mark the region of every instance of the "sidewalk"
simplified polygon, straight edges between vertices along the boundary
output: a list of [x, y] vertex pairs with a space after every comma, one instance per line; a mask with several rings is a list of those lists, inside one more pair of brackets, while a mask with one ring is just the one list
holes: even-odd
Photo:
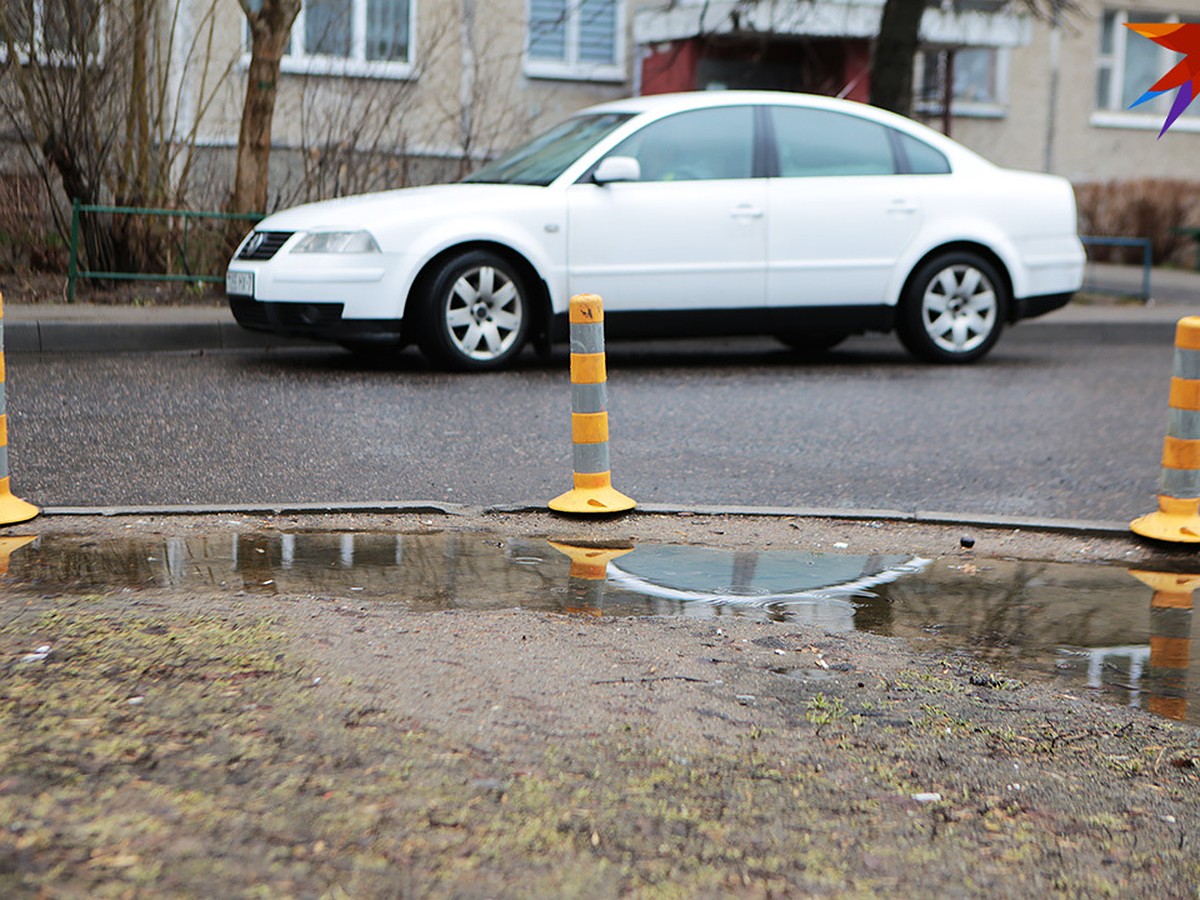
[[[6, 300], [4, 307], [4, 349], [8, 352], [136, 352], [243, 349], [294, 346], [313, 346], [310, 342], [250, 332], [237, 325], [227, 306], [156, 306], [134, 307], [82, 304], [25, 304]], [[1027, 324], [1040, 326], [1086, 324], [1133, 326], [1167, 324], [1193, 312], [1200, 313], [1200, 272], [1171, 269], [1154, 269], [1151, 282], [1152, 303], [1118, 300], [1116, 295], [1135, 296], [1141, 292], [1142, 272], [1141, 267], [1089, 263], [1084, 286], [1090, 298], [1101, 297], [1101, 302], [1073, 304]]]
[[212, 349], [217, 350], [303, 345], [307, 342], [247, 331], [237, 324], [227, 306], [153, 306], [139, 307], [85, 304], [23, 304], [5, 301], [3, 311], [5, 352], [144, 352]]

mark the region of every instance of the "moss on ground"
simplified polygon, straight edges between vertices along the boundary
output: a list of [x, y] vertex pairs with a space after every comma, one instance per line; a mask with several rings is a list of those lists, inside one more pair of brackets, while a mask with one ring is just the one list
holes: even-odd
[[[1198, 783], [1190, 758], [1146, 741], [1152, 732], [1069, 734], [1039, 716], [1013, 714], [993, 720], [969, 712], [980, 700], [943, 668], [915, 669], [875, 690], [836, 693], [826, 687], [794, 703], [791, 728], [748, 727], [733, 745], [696, 738], [688, 747], [662, 744], [644, 721], [547, 739], [532, 762], [394, 718], [361, 692], [319, 680], [279, 619], [239, 611], [184, 616], [159, 607], [123, 608], [91, 598], [15, 617], [0, 629], [0, 823], [0, 895], [64, 897], [382, 897], [397, 896], [694, 897], [967, 893], [1084, 896], [1193, 893], [1200, 879], [1191, 821], [1164, 814], [1154, 802], [1185, 804]], [[1063, 781], [1062, 794], [1004, 790], [974, 769], [998, 763]], [[1096, 778], [1126, 779], [1129, 803], [1115, 804], [1110, 793], [1075, 807], [1065, 799]], [[913, 799], [936, 788], [940, 798]]]

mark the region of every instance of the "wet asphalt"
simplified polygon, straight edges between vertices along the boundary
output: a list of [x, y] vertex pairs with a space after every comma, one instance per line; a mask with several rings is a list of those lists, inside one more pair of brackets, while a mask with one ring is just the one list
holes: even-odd
[[[1139, 323], [1025, 324], [1009, 331], [985, 365], [951, 368], [915, 364], [890, 337], [855, 338], [822, 360], [800, 360], [769, 339], [610, 345], [608, 353], [613, 484], [642, 503], [947, 511], [982, 515], [1124, 520], [1149, 510], [1155, 493], [1172, 354], [1171, 322]], [[571, 457], [565, 351], [543, 361], [530, 354], [515, 371], [482, 376], [435, 373], [411, 350], [388, 365], [368, 365], [338, 349], [258, 349], [156, 353], [14, 353], [9, 366], [10, 462], [16, 492], [41, 506], [396, 501], [428, 501], [482, 505], [540, 505], [570, 485]]]

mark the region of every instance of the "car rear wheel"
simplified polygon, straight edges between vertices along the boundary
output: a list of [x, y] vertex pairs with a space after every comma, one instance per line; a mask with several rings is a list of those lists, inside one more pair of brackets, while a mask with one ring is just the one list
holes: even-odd
[[926, 361], [944, 363], [968, 363], [978, 360], [990, 351], [1000, 336], [1007, 311], [1008, 300], [1004, 282], [995, 267], [983, 257], [971, 252], [957, 252], [936, 257], [923, 264], [913, 275], [901, 300], [897, 323], [899, 337], [906, 348], [915, 356]]
[[439, 364], [462, 371], [484, 371], [504, 367], [522, 348], [529, 334], [531, 309], [529, 294], [520, 273], [512, 263], [494, 252], [478, 250], [464, 253], [449, 260], [435, 276], [424, 299], [420, 346], [423, 352]]

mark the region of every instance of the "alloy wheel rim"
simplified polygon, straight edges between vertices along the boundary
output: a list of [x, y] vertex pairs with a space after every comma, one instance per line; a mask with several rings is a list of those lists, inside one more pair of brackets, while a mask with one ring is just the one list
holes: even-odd
[[996, 327], [997, 301], [993, 284], [981, 270], [968, 264], [959, 264], [942, 269], [929, 283], [922, 298], [922, 323], [928, 336], [937, 347], [950, 353], [959, 354], [971, 352], [987, 341]]
[[492, 266], [480, 266], [463, 273], [454, 283], [449, 293], [445, 307], [445, 320], [449, 336], [458, 351], [471, 359], [483, 361], [493, 360], [505, 354], [512, 346], [519, 335], [523, 314], [522, 299], [514, 281], [502, 271]]

